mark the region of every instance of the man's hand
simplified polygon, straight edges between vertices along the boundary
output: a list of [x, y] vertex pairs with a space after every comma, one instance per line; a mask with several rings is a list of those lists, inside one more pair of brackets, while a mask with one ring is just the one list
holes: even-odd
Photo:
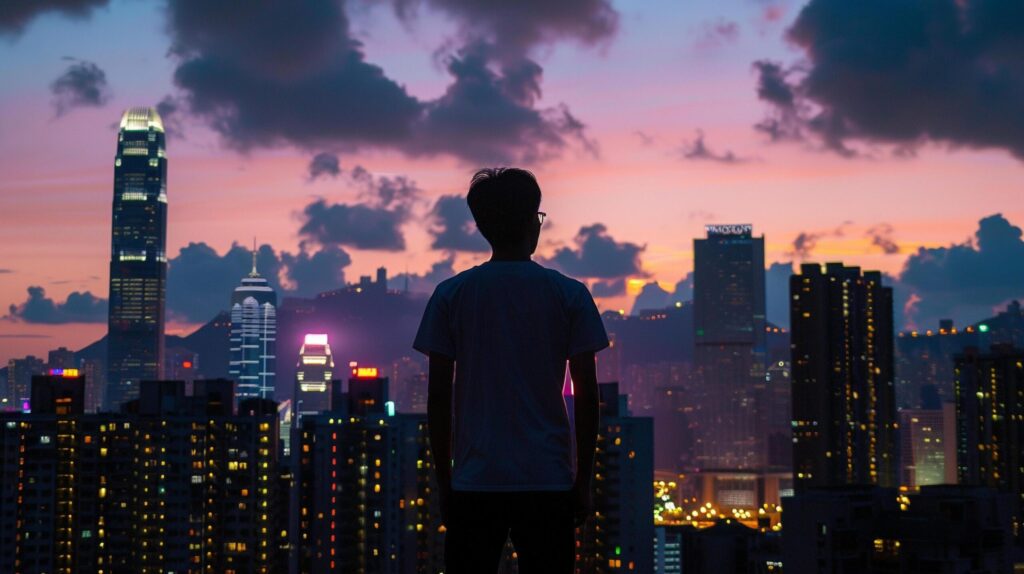
[[577, 460], [577, 475], [573, 490], [573, 508], [576, 525], [581, 527], [593, 510], [591, 488], [599, 421], [599, 400], [594, 353], [588, 352], [571, 357], [569, 363], [574, 391], [574, 408]]
[[428, 403], [428, 425], [430, 445], [433, 457], [434, 469], [439, 491], [440, 510], [442, 521], [447, 527], [451, 494], [451, 441], [452, 393], [455, 364], [452, 358], [436, 353], [430, 353], [429, 358]]
[[576, 527], [582, 527], [593, 512], [592, 490], [589, 481], [577, 481], [572, 490], [572, 495], [574, 522]]

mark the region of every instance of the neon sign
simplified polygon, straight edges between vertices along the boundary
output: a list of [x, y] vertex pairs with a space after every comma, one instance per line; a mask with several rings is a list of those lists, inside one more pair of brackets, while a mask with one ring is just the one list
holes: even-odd
[[49, 372], [51, 376], [60, 376], [66, 378], [73, 378], [79, 376], [79, 369], [73, 368], [67, 368], [63, 369], [50, 369]]
[[743, 236], [747, 237], [752, 235], [752, 224], [712, 224], [705, 226], [706, 232], [708, 236]]

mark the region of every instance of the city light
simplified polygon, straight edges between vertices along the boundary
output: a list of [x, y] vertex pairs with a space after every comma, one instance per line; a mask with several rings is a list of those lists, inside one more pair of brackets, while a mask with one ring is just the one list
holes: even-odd
[[328, 344], [328, 334], [306, 334], [304, 338], [304, 344], [309, 345], [316, 345], [323, 346]]
[[59, 368], [55, 369], [50, 369], [49, 374], [52, 376], [58, 376], [66, 378], [73, 378], [79, 376], [79, 369], [75, 368]]

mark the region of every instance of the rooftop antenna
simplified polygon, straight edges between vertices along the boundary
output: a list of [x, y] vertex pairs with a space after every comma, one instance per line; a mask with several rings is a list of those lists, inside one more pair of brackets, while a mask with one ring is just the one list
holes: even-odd
[[255, 235], [253, 239], [252, 260], [252, 269], [249, 275], [251, 277], [258, 277], [259, 275], [257, 269], [257, 251], [256, 238]]

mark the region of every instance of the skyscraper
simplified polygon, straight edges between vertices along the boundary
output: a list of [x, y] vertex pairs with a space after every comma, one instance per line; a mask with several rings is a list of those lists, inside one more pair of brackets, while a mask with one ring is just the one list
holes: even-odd
[[[654, 528], [649, 501], [653, 500], [654, 450], [653, 421], [650, 417], [632, 416], [627, 407], [627, 395], [619, 394], [618, 383], [600, 383], [598, 387], [600, 403], [600, 424], [596, 446], [593, 481], [593, 515], [579, 532], [577, 543], [577, 572], [584, 574], [596, 574], [616, 572], [653, 572]], [[571, 413], [572, 396], [565, 396]]]
[[891, 287], [883, 287], [880, 272], [861, 272], [860, 268], [829, 262], [824, 271], [819, 264], [803, 264], [799, 275], [790, 276], [792, 355], [793, 458], [796, 488], [858, 484], [875, 484], [886, 487], [896, 487], [898, 462], [895, 450], [896, 417], [894, 379], [893, 299]]
[[257, 253], [254, 245], [252, 270], [233, 291], [231, 302], [231, 326], [229, 375], [236, 383], [236, 393], [239, 400], [254, 397], [274, 400], [275, 387], [277, 322], [276, 317], [277, 298], [274, 290], [265, 278], [259, 275], [256, 264]]
[[140, 381], [161, 379], [163, 369], [166, 272], [167, 172], [164, 126], [154, 108], [128, 108], [121, 118], [114, 169], [112, 244], [110, 267], [108, 331], [108, 381], [107, 404], [112, 409], [138, 396]]
[[441, 555], [440, 517], [436, 511], [438, 502], [427, 438], [426, 416], [421, 414], [395, 414], [389, 406], [386, 377], [377, 377], [372, 368], [364, 368], [363, 373], [353, 373], [347, 393], [335, 392], [335, 402], [326, 413], [305, 416], [298, 434], [301, 446], [297, 444], [298, 534], [297, 541], [298, 573], [410, 573], [439, 571]]
[[707, 225], [707, 239], [695, 239], [694, 304], [695, 365], [700, 385], [701, 407], [695, 418], [697, 425], [696, 459], [701, 468], [746, 469], [762, 466], [764, 457], [757, 431], [756, 388], [763, 383], [765, 376], [766, 346], [764, 237], [752, 237], [752, 225]]
[[989, 353], [982, 353], [973, 348], [955, 358], [955, 379], [958, 479], [961, 484], [986, 486], [1011, 495], [1012, 533], [1018, 546], [1024, 546], [1024, 352], [1009, 345], [994, 345]]
[[296, 427], [300, 427], [302, 417], [330, 410], [334, 362], [327, 334], [306, 334], [300, 351], [295, 383], [293, 407]]
[[54, 369], [51, 375], [32, 378], [32, 413], [0, 413], [0, 553], [0, 572], [103, 573], [274, 573], [287, 571], [288, 544], [286, 483], [279, 455], [276, 406], [271, 400], [247, 399], [235, 413], [231, 380], [196, 381], [194, 394], [188, 396], [181, 381], [151, 381], [141, 384], [140, 396], [119, 413], [84, 413], [84, 380], [76, 374]]

